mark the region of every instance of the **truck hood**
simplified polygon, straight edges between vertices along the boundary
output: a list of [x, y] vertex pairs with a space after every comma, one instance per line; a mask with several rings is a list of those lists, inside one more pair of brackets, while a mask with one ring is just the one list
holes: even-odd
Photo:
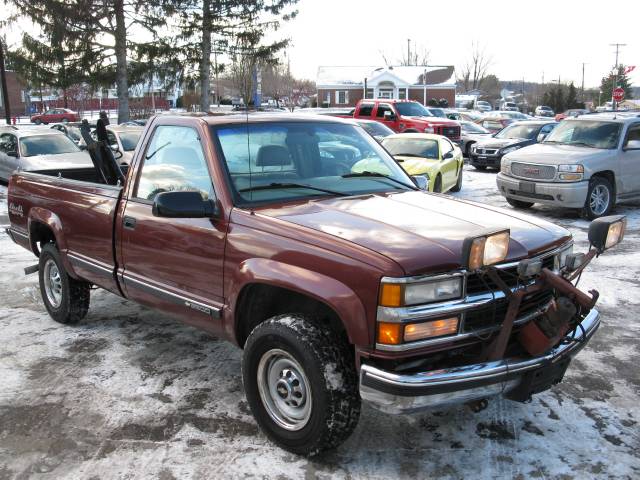
[[581, 163], [596, 158], [601, 160], [607, 157], [616, 155], [616, 150], [597, 149], [593, 148], [570, 145], [552, 144], [543, 142], [535, 144], [523, 149], [508, 154], [504, 157], [511, 161], [530, 163], [558, 165], [559, 164], [570, 164]]
[[[571, 235], [567, 230], [545, 221], [513, 212], [440, 195], [421, 192], [405, 192], [403, 193], [377, 194], [320, 200], [273, 209], [262, 209], [260, 213], [292, 224], [292, 231], [286, 234], [294, 235], [300, 226], [340, 238], [381, 254], [393, 260], [403, 268], [408, 276], [457, 269], [462, 267], [462, 246], [465, 238], [479, 234], [487, 228], [511, 228], [511, 241], [507, 260], [515, 260], [548, 250], [569, 240]], [[281, 228], [287, 224], [280, 223]]]
[[457, 126], [459, 122], [445, 118], [432, 116], [431, 117], [427, 116], [402, 116], [402, 119], [409, 120], [416, 122], [422, 122], [434, 125]]
[[41, 170], [88, 167], [93, 167], [92, 161], [88, 152], [84, 151], [77, 152], [51, 155], [40, 155], [21, 158], [22, 170], [26, 171]]

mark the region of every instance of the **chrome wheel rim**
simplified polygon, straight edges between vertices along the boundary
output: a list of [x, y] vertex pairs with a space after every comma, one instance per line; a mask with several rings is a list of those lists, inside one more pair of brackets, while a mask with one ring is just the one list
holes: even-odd
[[596, 185], [593, 189], [590, 196], [590, 206], [591, 210], [594, 214], [599, 215], [603, 214], [607, 209], [609, 204], [610, 198], [610, 193], [607, 187], [603, 185]]
[[286, 430], [295, 431], [302, 429], [308, 423], [312, 408], [312, 396], [309, 382], [304, 371], [298, 362], [288, 353], [279, 349], [272, 349], [263, 354], [258, 365], [257, 376], [257, 381], [260, 397], [268, 414], [275, 423]]
[[53, 259], [48, 259], [45, 264], [43, 277], [44, 281], [44, 287], [47, 299], [50, 305], [55, 308], [59, 308], [62, 302], [63, 288], [61, 275], [57, 265]]

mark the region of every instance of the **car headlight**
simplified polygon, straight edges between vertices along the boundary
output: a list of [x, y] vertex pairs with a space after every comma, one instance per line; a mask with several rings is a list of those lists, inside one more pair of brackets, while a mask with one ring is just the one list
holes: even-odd
[[517, 146], [513, 146], [502, 149], [501, 152], [502, 154], [506, 154], [517, 150], [523, 147], [519, 145], [515, 145]]
[[423, 131], [425, 132], [423, 133], [434, 133], [435, 131], [433, 127], [425, 127]]
[[458, 298], [462, 297], [463, 274], [455, 275], [442, 275], [417, 279], [399, 279], [383, 278], [381, 285], [379, 302], [380, 306], [389, 307], [398, 307], [423, 304], [440, 301]]
[[591, 222], [588, 233], [588, 238], [591, 245], [600, 253], [620, 243], [624, 237], [627, 224], [627, 218], [623, 215], [616, 215], [612, 216], [602, 217]]
[[554, 269], [559, 270], [565, 267], [567, 263], [567, 257], [573, 253], [573, 243], [562, 250], [555, 256], [554, 263]]
[[568, 165], [558, 165], [558, 179], [565, 181], [580, 181], [583, 179], [584, 169], [583, 165], [577, 164], [572, 164]]
[[507, 228], [506, 230], [490, 232], [473, 237], [466, 238], [463, 243], [463, 255], [465, 265], [469, 270], [474, 271], [479, 269], [484, 266], [493, 265], [502, 261], [507, 257], [510, 239], [510, 232]]
[[501, 165], [501, 173], [508, 175], [512, 174], [511, 173], [511, 162], [507, 160], [503, 159], [502, 158]]

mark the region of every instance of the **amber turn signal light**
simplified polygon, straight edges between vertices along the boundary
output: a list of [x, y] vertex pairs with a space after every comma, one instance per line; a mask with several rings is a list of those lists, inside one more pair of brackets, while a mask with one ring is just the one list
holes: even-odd
[[392, 345], [399, 345], [402, 341], [401, 335], [402, 331], [402, 324], [397, 323], [378, 322], [378, 343]]
[[406, 325], [404, 331], [404, 341], [407, 342], [415, 341], [428, 338], [439, 337], [445, 335], [449, 335], [456, 334], [458, 330], [458, 316], [449, 318], [426, 322]]
[[403, 300], [403, 294], [402, 290], [404, 286], [400, 284], [386, 283], [381, 284], [380, 297], [379, 305], [386, 307], [398, 307], [402, 306]]

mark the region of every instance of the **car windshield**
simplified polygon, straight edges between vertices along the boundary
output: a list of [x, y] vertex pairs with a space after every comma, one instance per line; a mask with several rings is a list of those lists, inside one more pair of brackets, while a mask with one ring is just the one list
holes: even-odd
[[461, 126], [461, 129], [463, 133], [464, 133], [487, 134], [491, 132], [481, 126], [471, 122], [466, 121], [462, 121], [460, 122]]
[[383, 137], [394, 134], [395, 132], [385, 125], [379, 122], [357, 122], [365, 131], [371, 135], [376, 136]]
[[120, 140], [125, 151], [131, 151], [135, 150], [137, 144], [140, 138], [141, 132], [120, 132], [119, 135]]
[[81, 150], [71, 139], [64, 135], [54, 135], [45, 135], [24, 137], [20, 139], [20, 148], [22, 157], [27, 157], [41, 155], [52, 155], [56, 154], [73, 153]]
[[438, 142], [433, 139], [426, 139], [406, 137], [395, 137], [393, 138], [387, 138], [383, 140], [382, 144], [393, 156], [414, 156], [433, 159], [438, 159], [439, 155]]
[[507, 139], [533, 139], [536, 135], [540, 127], [537, 125], [516, 125], [518, 124], [508, 126], [495, 135], [496, 138]]
[[352, 195], [378, 192], [411, 190], [415, 188], [412, 181], [387, 152], [370, 136], [357, 126], [325, 122], [269, 122], [271, 123], [233, 125], [213, 128], [214, 134], [218, 138], [233, 188], [236, 202], [243, 204], [264, 203], [293, 200], [315, 196]]
[[443, 118], [446, 118], [446, 114], [444, 111], [444, 110], [437, 108], [429, 108], [429, 111], [435, 116]]
[[394, 104], [400, 115], [405, 116], [433, 116], [433, 114], [423, 106], [416, 102], [399, 102]]
[[621, 128], [621, 124], [615, 122], [595, 121], [568, 120], [560, 123], [549, 135], [544, 141], [544, 143], [556, 143], [603, 149], [613, 149], [617, 148]]

